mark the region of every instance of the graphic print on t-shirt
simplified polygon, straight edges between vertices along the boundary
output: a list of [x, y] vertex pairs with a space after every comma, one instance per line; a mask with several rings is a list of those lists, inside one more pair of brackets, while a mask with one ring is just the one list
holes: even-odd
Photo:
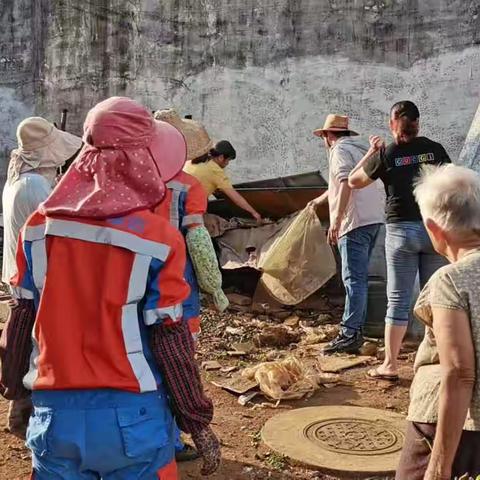
[[430, 162], [434, 162], [435, 158], [434, 153], [424, 153], [426, 154], [415, 155], [395, 158], [394, 163], [396, 167], [415, 165]]
[[387, 198], [386, 207], [387, 223], [391, 223], [407, 221], [421, 221], [422, 217], [414, 196], [414, 185], [423, 165], [427, 164], [434, 165], [440, 165], [451, 162], [447, 153], [441, 144], [424, 137], [417, 137], [410, 142], [401, 144], [391, 143], [383, 152], [370, 158], [363, 167], [365, 172], [373, 181], [379, 178], [384, 182]]

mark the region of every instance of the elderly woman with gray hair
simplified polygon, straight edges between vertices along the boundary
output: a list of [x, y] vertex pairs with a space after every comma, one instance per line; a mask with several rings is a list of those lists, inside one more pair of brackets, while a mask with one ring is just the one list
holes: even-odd
[[436, 272], [423, 289], [415, 307], [415, 315], [427, 325], [425, 338], [419, 349], [415, 363], [415, 377], [412, 385], [406, 437], [401, 459], [395, 480], [437, 480], [477, 478], [480, 473], [480, 383], [476, 381], [480, 373], [480, 176], [471, 170], [458, 166], [449, 165], [425, 170], [415, 189], [415, 194], [424, 222], [436, 251], [452, 262]]

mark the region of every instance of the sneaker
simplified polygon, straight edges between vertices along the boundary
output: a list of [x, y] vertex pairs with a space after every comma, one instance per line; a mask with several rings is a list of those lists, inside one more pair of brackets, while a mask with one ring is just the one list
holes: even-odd
[[200, 456], [197, 451], [193, 446], [186, 444], [185, 444], [183, 449], [181, 451], [177, 451], [175, 454], [175, 459], [177, 463], [180, 463], [192, 461], [198, 459]]
[[323, 349], [323, 353], [326, 354], [343, 353], [354, 354], [358, 353], [364, 342], [362, 334], [358, 332], [351, 336], [347, 336], [341, 333], [331, 342]]

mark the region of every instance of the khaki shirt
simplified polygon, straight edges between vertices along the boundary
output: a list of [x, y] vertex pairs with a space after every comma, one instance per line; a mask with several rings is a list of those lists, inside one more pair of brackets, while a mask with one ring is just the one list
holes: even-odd
[[[476, 378], [480, 378], [480, 250], [476, 250], [455, 263], [446, 266], [438, 270], [431, 278], [422, 291], [415, 307], [415, 313], [418, 318], [427, 325], [425, 337], [419, 348], [415, 362], [415, 376], [411, 387], [408, 420], [423, 423], [436, 423], [438, 419], [438, 411], [441, 376], [441, 369], [435, 339], [432, 328], [433, 319], [432, 314], [432, 307], [460, 310], [466, 311], [470, 319], [472, 336], [476, 358]], [[464, 426], [465, 430], [480, 431], [480, 382], [476, 381], [473, 392], [472, 400]]]

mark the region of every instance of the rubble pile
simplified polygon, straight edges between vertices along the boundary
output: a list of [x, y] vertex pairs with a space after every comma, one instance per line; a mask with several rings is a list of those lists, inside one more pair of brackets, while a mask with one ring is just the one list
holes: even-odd
[[328, 357], [322, 355], [322, 348], [337, 335], [343, 306], [338, 302], [334, 304], [325, 298], [325, 306], [320, 313], [316, 310], [300, 310], [276, 307], [265, 304], [255, 303], [250, 297], [236, 293], [229, 293], [230, 308], [221, 315], [207, 305], [202, 310], [202, 336], [198, 348], [199, 361], [209, 382], [237, 396], [240, 405], [269, 406], [273, 404], [256, 402], [260, 398], [278, 404], [283, 401], [307, 398], [323, 388], [330, 388], [341, 382], [342, 370], [377, 362], [382, 352], [378, 341], [366, 341], [359, 356], [337, 355]]

